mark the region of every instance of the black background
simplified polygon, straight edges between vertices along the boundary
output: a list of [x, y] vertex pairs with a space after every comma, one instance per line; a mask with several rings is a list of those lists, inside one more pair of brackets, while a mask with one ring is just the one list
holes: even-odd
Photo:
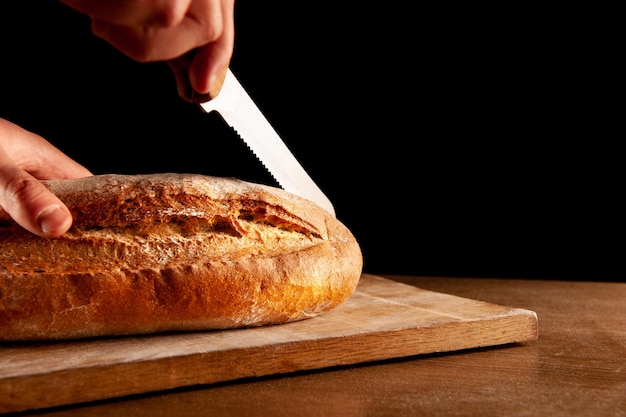
[[[591, 27], [571, 11], [522, 8], [419, 7], [412, 4], [347, 3], [267, 2], [239, 0], [236, 6], [236, 43], [231, 68], [308, 172], [334, 203], [339, 218], [354, 232], [364, 252], [364, 272], [417, 275], [600, 280], [624, 280], [621, 194], [623, 190], [623, 129], [610, 128], [619, 112], [606, 100], [613, 95], [614, 52], [606, 42], [611, 36], [611, 27]], [[0, 5], [0, 116], [40, 134], [95, 173], [195, 172], [274, 184], [272, 179], [229, 128], [214, 114], [207, 115], [177, 97], [174, 79], [165, 63], [138, 64], [91, 34], [87, 18], [51, 0]]]

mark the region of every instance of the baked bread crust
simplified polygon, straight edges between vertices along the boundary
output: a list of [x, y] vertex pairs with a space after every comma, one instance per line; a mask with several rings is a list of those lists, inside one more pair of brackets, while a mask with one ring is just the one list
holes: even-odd
[[106, 174], [71, 180], [43, 181], [69, 207], [75, 221], [66, 235], [53, 239], [40, 238], [19, 227], [0, 208], [0, 340], [50, 340], [163, 332], [238, 328], [283, 323], [310, 318], [337, 307], [352, 296], [361, 274], [362, 255], [356, 239], [344, 224], [316, 204], [280, 189], [230, 178], [191, 174], [160, 173], [143, 175]]

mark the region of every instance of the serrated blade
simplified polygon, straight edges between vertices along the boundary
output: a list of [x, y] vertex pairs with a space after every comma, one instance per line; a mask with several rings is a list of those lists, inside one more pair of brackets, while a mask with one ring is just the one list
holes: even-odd
[[308, 199], [314, 202], [335, 216], [334, 206], [307, 173], [238, 81], [229, 68], [227, 72], [221, 89], [218, 95], [210, 101], [198, 104], [207, 113], [214, 111], [218, 112], [227, 124], [233, 128], [283, 189]]

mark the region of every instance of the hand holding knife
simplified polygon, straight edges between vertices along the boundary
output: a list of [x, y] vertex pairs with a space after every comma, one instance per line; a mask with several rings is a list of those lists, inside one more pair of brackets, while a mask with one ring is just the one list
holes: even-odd
[[203, 95], [196, 93], [189, 82], [188, 75], [188, 68], [190, 61], [190, 55], [188, 54], [180, 58], [168, 62], [176, 78], [179, 95], [185, 100], [197, 103], [201, 109], [207, 113], [214, 111], [218, 112], [225, 122], [234, 129], [246, 144], [283, 189], [311, 200], [335, 216], [335, 211], [331, 202], [310, 177], [273, 128], [241, 85], [230, 69], [226, 69], [221, 85], [214, 86], [213, 91]]

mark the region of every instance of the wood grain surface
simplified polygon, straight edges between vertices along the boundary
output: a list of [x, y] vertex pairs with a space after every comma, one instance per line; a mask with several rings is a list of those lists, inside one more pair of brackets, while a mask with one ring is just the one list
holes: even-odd
[[499, 305], [422, 289], [380, 277], [364, 274], [355, 293], [345, 304], [330, 312], [312, 319], [283, 325], [237, 330], [171, 334], [52, 343], [18, 344], [0, 344], [0, 412], [21, 411], [98, 400], [200, 384], [205, 384], [373, 361], [428, 353], [441, 352], [535, 340], [538, 336], [537, 315], [533, 311]]

